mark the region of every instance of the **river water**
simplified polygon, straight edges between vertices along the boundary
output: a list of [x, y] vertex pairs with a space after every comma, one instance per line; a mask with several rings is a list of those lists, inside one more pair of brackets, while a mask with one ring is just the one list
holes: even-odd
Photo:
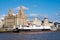
[[0, 33], [0, 40], [60, 40], [60, 31], [56, 32], [27, 32], [15, 33]]

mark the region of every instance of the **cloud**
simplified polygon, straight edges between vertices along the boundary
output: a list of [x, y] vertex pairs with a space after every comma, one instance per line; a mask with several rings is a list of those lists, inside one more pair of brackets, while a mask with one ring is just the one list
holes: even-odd
[[35, 17], [39, 19], [39, 20], [43, 20], [45, 16], [48, 18], [48, 15], [44, 14], [36, 13], [28, 13], [30, 14], [26, 14], [28, 18], [29, 19], [33, 19]]
[[14, 16], [19, 13], [14, 13], [12, 15]]
[[60, 17], [60, 13], [55, 13], [57, 14], [55, 15]]
[[29, 10], [30, 9], [24, 6], [21, 7], [25, 10]]
[[18, 13], [15, 14], [14, 12], [13, 15], [14, 16]]
[[[19, 6], [15, 8], [12, 9], [15, 10], [20, 10], [20, 6]], [[21, 7], [25, 10], [29, 10], [30, 9], [24, 6]]]
[[4, 14], [0, 16], [0, 19], [3, 20], [5, 19], [3, 18], [7, 15]]
[[1, 17], [0, 19], [3, 20], [4, 20], [4, 17]]
[[[0, 19], [3, 20], [5, 19], [3, 18], [9, 14], [5, 15], [7, 14], [5, 14], [1, 15], [0, 14]], [[13, 17], [14, 16], [19, 13], [12, 13]]]
[[45, 14], [35, 13], [32, 13], [28, 14], [28, 16], [35, 17], [46, 17], [44, 16], [48, 17], [49, 16]]
[[60, 11], [59, 11], [55, 13], [55, 15], [60, 17]]
[[37, 17], [38, 15], [39, 14], [30, 13], [29, 16]]

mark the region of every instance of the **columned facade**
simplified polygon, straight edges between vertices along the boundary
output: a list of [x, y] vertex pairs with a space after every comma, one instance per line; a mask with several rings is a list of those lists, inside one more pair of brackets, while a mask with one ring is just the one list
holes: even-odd
[[13, 27], [15, 24], [15, 18], [12, 14], [12, 10], [10, 9], [9, 8], [8, 14], [9, 15], [5, 16], [4, 23], [4, 27], [7, 28], [13, 28]]
[[23, 25], [27, 23], [25, 13], [24, 15], [23, 8], [21, 6], [18, 14], [16, 14], [15, 19], [16, 24], [15, 22], [15, 24], [18, 25]]
[[13, 28], [14, 26], [21, 25], [25, 25], [27, 23], [25, 13], [24, 15], [23, 8], [21, 6], [20, 9], [18, 13], [18, 14], [15, 15], [15, 17], [12, 13], [12, 12], [11, 8], [8, 12], [8, 14], [9, 15], [5, 16], [4, 21], [4, 27], [7, 28]]

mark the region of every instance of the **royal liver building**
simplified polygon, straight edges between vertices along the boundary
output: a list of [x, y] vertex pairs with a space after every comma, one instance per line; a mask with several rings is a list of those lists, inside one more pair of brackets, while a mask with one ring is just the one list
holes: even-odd
[[8, 14], [9, 15], [5, 16], [4, 21], [4, 28], [11, 28], [9, 29], [13, 28], [14, 25], [22, 25], [26, 24], [26, 18], [27, 18], [24, 13], [23, 10], [23, 8], [21, 6], [20, 9], [18, 13], [18, 14], [15, 15], [15, 17], [12, 13], [12, 11], [13, 10], [9, 9]]

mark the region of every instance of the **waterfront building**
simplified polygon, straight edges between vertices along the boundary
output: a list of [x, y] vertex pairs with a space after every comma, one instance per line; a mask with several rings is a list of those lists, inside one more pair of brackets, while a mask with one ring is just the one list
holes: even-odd
[[3, 20], [0, 19], [0, 28], [4, 27], [3, 26]]
[[7, 16], [5, 16], [4, 21], [4, 28], [12, 29], [13, 27], [19, 25], [23, 25], [27, 23], [26, 20], [27, 17], [25, 15], [23, 11], [23, 9], [21, 5], [19, 12], [17, 12], [19, 13], [14, 16], [12, 13], [12, 10], [10, 9]]
[[40, 26], [46, 26], [53, 27], [54, 25], [54, 23], [53, 22], [49, 22], [48, 19], [49, 18], [44, 17], [44, 18], [43, 22], [39, 20], [39, 19], [35, 17], [32, 21], [28, 21], [29, 24], [34, 24]]
[[13, 10], [9, 9], [8, 14], [9, 15], [5, 16], [4, 21], [4, 28], [7, 28], [12, 29], [15, 24], [15, 17], [13, 16], [12, 11]]
[[16, 14], [15, 19], [15, 25], [25, 25], [27, 23], [26, 18], [27, 18], [24, 13], [23, 10], [22, 6], [21, 6], [18, 14]]
[[56, 30], [60, 30], [60, 23], [58, 22], [56, 22], [54, 23], [56, 28], [58, 29]]
[[44, 20], [43, 25], [46, 26], [51, 26], [49, 27], [54, 26], [54, 23], [53, 22], [49, 22], [48, 19], [49, 18], [44, 17]]
[[35, 17], [32, 22], [32, 24], [38, 25], [41, 26], [42, 22], [38, 19]]

